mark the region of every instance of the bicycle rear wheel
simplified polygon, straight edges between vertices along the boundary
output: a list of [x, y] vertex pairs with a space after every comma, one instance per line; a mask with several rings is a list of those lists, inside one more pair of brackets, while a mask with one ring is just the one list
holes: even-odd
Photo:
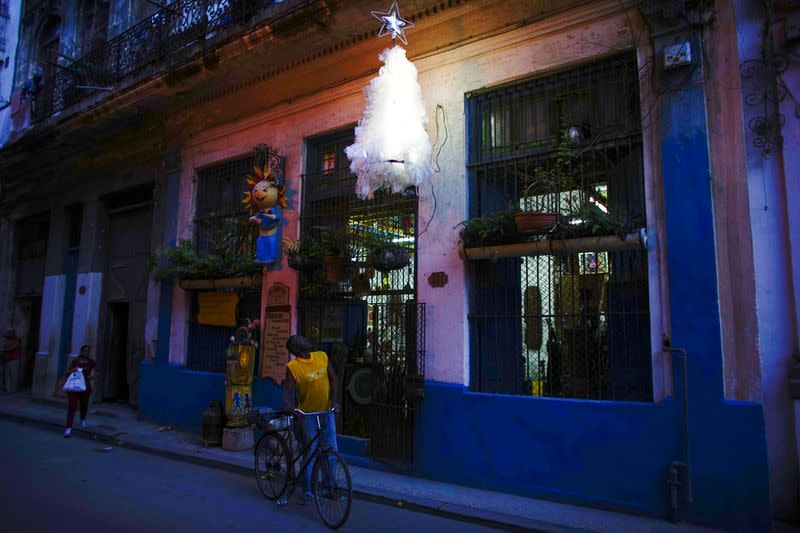
[[336, 529], [342, 526], [348, 518], [350, 513], [352, 500], [352, 483], [348, 465], [339, 453], [331, 448], [320, 453], [314, 463], [312, 478], [316, 506], [322, 520], [329, 528]]
[[283, 438], [278, 433], [268, 432], [261, 437], [256, 446], [255, 453], [255, 472], [258, 485], [264, 496], [273, 501], [281, 497], [286, 489], [290, 476], [289, 467], [291, 463], [287, 446]]

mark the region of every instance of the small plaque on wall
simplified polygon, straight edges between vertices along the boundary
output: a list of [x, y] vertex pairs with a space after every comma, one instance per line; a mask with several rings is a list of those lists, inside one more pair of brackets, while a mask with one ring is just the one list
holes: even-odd
[[290, 305], [289, 298], [289, 289], [286, 285], [279, 283], [273, 283], [267, 291], [267, 307], [287, 306]]
[[448, 282], [448, 277], [446, 273], [442, 272], [434, 272], [428, 277], [428, 281], [430, 286], [436, 288], [440, 288], [445, 286]]

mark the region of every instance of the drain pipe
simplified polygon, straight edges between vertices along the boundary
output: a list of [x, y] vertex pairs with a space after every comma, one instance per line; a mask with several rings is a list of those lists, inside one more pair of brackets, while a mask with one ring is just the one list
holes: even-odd
[[663, 350], [664, 352], [681, 354], [682, 362], [683, 386], [683, 422], [685, 453], [685, 463], [678, 461], [673, 462], [670, 466], [668, 473], [668, 478], [667, 482], [670, 489], [670, 521], [677, 522], [678, 495], [678, 487], [681, 485], [679, 471], [685, 468], [686, 476], [686, 492], [687, 500], [689, 504], [693, 503], [692, 489], [691, 468], [690, 434], [689, 423], [688, 385], [687, 370], [687, 353], [685, 349], [679, 348], [674, 348], [670, 346], [670, 342], [667, 338], [664, 343]]

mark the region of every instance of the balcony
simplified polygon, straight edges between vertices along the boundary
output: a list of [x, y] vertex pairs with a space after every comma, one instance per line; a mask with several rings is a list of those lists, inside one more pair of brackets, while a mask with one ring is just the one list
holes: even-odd
[[32, 112], [33, 122], [40, 122], [98, 93], [105, 92], [112, 94], [118, 91], [123, 80], [133, 79], [149, 66], [176, 66], [200, 52], [208, 52], [209, 48], [226, 40], [244, 27], [270, 23], [288, 14], [316, 3], [308, 0], [179, 0], [158, 10], [152, 15], [81, 57], [60, 66], [54, 74], [44, 79], [34, 97]]

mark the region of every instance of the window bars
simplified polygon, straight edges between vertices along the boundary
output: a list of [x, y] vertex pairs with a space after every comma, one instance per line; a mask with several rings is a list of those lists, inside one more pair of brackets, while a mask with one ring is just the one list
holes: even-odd
[[[587, 252], [471, 262], [470, 308], [472, 387], [478, 391], [569, 398], [652, 401], [652, 381], [646, 251], [641, 250], [609, 251], [599, 249]], [[488, 214], [514, 204], [525, 210], [555, 210], [566, 227], [537, 239], [568, 238], [574, 222], [587, 222], [586, 205], [630, 226], [644, 225], [645, 213], [640, 113], [635, 55], [625, 54], [562, 72], [467, 96], [470, 134], [470, 208], [473, 216]]]
[[[222, 254], [243, 253], [247, 257], [254, 257], [257, 229], [250, 225], [241, 201], [247, 188], [246, 175], [252, 172], [256, 157], [251, 155], [203, 168], [197, 172], [197, 197], [195, 217], [195, 248], [200, 254], [212, 251]], [[235, 332], [235, 328], [197, 324], [198, 306], [196, 292], [193, 291], [189, 328], [187, 356], [187, 369], [211, 372], [225, 372], [226, 348]], [[241, 325], [248, 319], [260, 319], [260, 288], [238, 290], [240, 299], [237, 308], [237, 323]]]
[[249, 223], [242, 202], [243, 195], [248, 189], [246, 175], [252, 174], [256, 156], [247, 156], [227, 162], [206, 167], [197, 171], [197, 201], [195, 215], [195, 246], [198, 251], [207, 252], [214, 246], [234, 245], [237, 240], [243, 237], [245, 242], [239, 244], [248, 248], [250, 257], [255, 257], [255, 241], [258, 229]]

